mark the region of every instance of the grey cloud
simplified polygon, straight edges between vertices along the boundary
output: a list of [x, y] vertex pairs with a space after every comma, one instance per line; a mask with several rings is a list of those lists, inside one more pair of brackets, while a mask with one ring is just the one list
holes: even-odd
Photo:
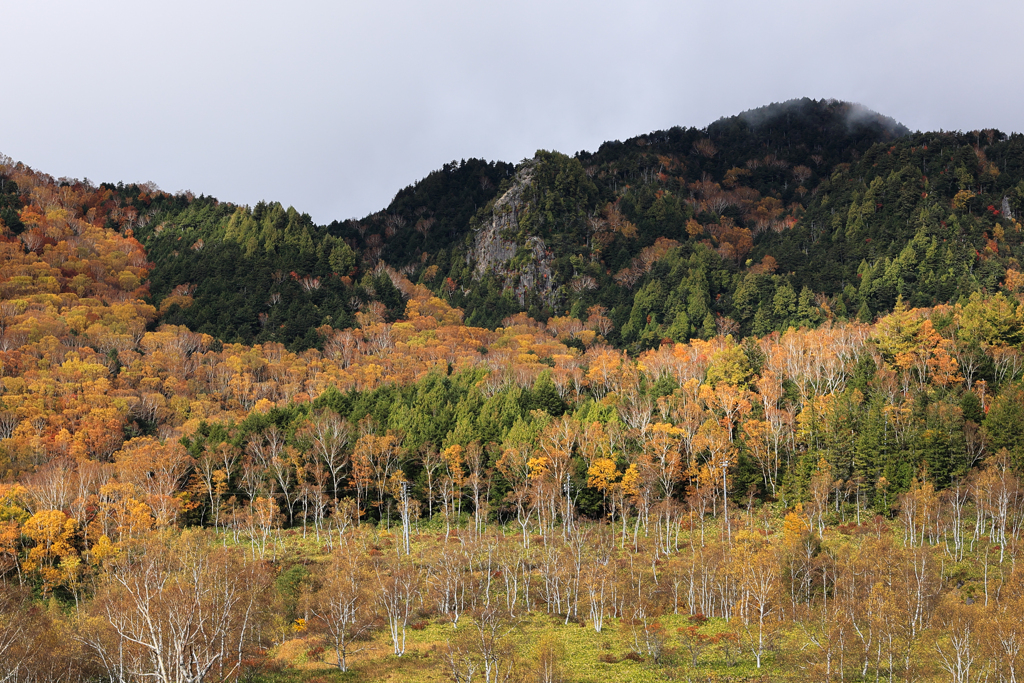
[[113, 181], [154, 181], [167, 190], [189, 189], [241, 204], [270, 198], [310, 213], [318, 222], [364, 215], [384, 207], [396, 191], [451, 160], [472, 157], [517, 161], [544, 147], [569, 153], [675, 125], [704, 127], [721, 117], [795, 98], [835, 98], [855, 102], [916, 129], [997, 127], [1007, 131], [1023, 131], [1024, 98], [1011, 81], [1024, 56], [1024, 46], [1002, 32], [1024, 20], [1024, 4], [983, 0], [966, 7], [950, 0], [840, 3], [641, 0], [630, 4], [592, 1], [485, 3], [462, 0], [386, 0], [374, 3], [197, 1], [138, 3], [101, 1], [13, 3], [3, 11], [9, 68], [5, 80], [6, 105], [0, 112], [0, 151], [52, 174]]

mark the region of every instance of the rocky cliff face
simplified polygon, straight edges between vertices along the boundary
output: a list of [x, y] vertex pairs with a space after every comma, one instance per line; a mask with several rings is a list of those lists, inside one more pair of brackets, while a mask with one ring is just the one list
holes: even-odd
[[525, 197], [526, 190], [532, 183], [536, 159], [524, 163], [518, 170], [513, 183], [507, 192], [496, 200], [490, 218], [477, 230], [470, 256], [476, 278], [492, 272], [507, 290], [511, 290], [521, 306], [525, 305], [529, 294], [534, 293], [546, 306], [554, 306], [560, 297], [560, 288], [555, 286], [552, 266], [555, 257], [542, 238], [523, 234], [519, 220], [531, 208]]

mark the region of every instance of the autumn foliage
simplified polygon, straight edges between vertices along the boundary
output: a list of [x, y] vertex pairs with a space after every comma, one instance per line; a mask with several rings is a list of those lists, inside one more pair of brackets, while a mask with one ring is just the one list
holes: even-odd
[[[1020, 274], [1010, 269], [996, 294], [966, 293], [954, 303], [912, 307], [897, 292], [888, 315], [837, 313], [843, 302], [772, 279], [780, 263], [767, 253], [752, 265], [755, 234], [781, 233], [802, 210], [744, 189], [744, 177], [768, 173], [803, 183], [815, 172], [769, 155], [728, 171], [723, 181], [671, 181], [686, 165], [665, 156], [658, 181], [689, 192], [691, 214], [718, 213], [716, 222], [680, 221], [679, 240], [661, 235], [604, 275], [581, 268], [569, 285], [582, 302], [600, 277], [634, 293], [627, 311], [594, 303], [539, 320], [519, 310], [492, 328], [469, 325], [457, 304], [471, 287], [438, 270], [395, 269], [376, 257], [361, 262], [337, 239], [328, 258], [366, 289], [378, 283], [392, 301], [356, 299], [349, 327], [324, 324], [306, 331], [317, 342], [302, 351], [273, 340], [247, 346], [163, 321], [194, 305], [195, 286], [182, 282], [155, 307], [148, 292], [152, 265], [133, 232], [149, 225], [144, 207], [168, 196], [147, 186], [127, 206], [120, 190], [52, 178], [1, 159], [0, 176], [14, 187], [17, 208], [0, 229], [0, 680], [231, 680], [256, 677], [273, 658], [266, 650], [310, 629], [321, 642], [322, 663], [346, 671], [375, 632], [384, 634], [392, 657], [403, 657], [418, 621], [439, 620], [457, 629], [440, 658], [456, 681], [486, 670], [488, 680], [513, 680], [526, 666], [511, 634], [518, 618], [541, 613], [600, 631], [613, 622], [630, 657], [661, 666], [701, 666], [711, 658], [801, 672], [801, 677], [970, 680], [971, 670], [998, 680], [1016, 680], [1020, 606], [1021, 475], [1024, 471], [1024, 326]], [[639, 235], [625, 202], [608, 202], [585, 222], [599, 251]], [[736, 271], [737, 320], [723, 314], [699, 261], [713, 254]], [[880, 281], [905, 282], [913, 252], [887, 264], [864, 265], [859, 300], [875, 302]], [[298, 538], [317, 549], [299, 586], [287, 587], [286, 547]], [[274, 228], [238, 210], [229, 236], [258, 251], [253, 231]], [[557, 679], [559, 648], [548, 642], [534, 652], [541, 675]], [[276, 274], [313, 296], [325, 286], [320, 276]], [[692, 154], [711, 161], [721, 150], [705, 137], [692, 144]], [[391, 239], [410, 222], [390, 213], [379, 222]], [[659, 189], [649, 211], [679, 209], [678, 200]], [[654, 275], [672, 268], [679, 282], [665, 290]], [[415, 227], [425, 241], [434, 224], [421, 215]], [[704, 244], [686, 258], [681, 239]], [[198, 239], [183, 247], [198, 253], [211, 245]], [[608, 342], [629, 340], [632, 354]]]

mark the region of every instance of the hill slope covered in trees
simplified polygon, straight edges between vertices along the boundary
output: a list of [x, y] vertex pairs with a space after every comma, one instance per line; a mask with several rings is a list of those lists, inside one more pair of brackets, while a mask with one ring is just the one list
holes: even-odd
[[990, 130], [976, 133], [917, 133], [861, 107], [840, 102], [800, 100], [753, 110], [700, 129], [672, 128], [569, 156], [543, 151], [517, 165], [473, 160], [453, 162], [397, 193], [390, 206], [365, 218], [315, 226], [308, 216], [273, 203], [240, 208], [205, 197], [161, 196], [143, 204], [134, 188], [108, 187], [141, 216], [135, 232], [156, 265], [151, 286], [156, 306], [182, 286], [192, 291], [194, 307], [173, 309], [165, 320], [233, 342], [278, 341], [297, 351], [321, 343], [308, 331], [325, 323], [341, 329], [352, 324], [354, 312], [372, 301], [383, 303], [390, 321], [402, 314], [401, 296], [375, 273], [380, 260], [465, 311], [467, 322], [494, 329], [507, 316], [522, 311], [541, 321], [564, 315], [585, 322], [594, 306], [615, 323], [608, 342], [634, 351], [654, 347], [664, 339], [710, 338], [718, 331], [758, 334], [828, 319], [869, 321], [893, 308], [899, 295], [915, 307], [955, 302], [975, 291], [994, 291], [1007, 268], [1016, 264], [1021, 246], [1017, 216], [1024, 205], [1021, 137]]
[[[363, 220], [322, 226], [277, 204], [240, 207], [145, 186], [90, 186], [0, 159], [0, 601], [0, 675], [30, 680], [271, 679], [280, 660], [320, 674], [357, 650], [360, 675], [453, 678], [485, 664], [519, 676], [576, 656], [592, 677], [677, 678], [689, 671], [756, 680], [763, 676], [962, 679], [965, 657], [984, 658], [986, 675], [1009, 681], [1023, 673], [1015, 654], [1024, 473], [1024, 278], [1020, 270], [1021, 136], [909, 133], [892, 122], [842, 103], [801, 102], [769, 107], [696, 130], [672, 129], [570, 157], [546, 151], [516, 166], [475, 161], [450, 165], [400, 193], [388, 209]], [[187, 599], [211, 630], [153, 643], [136, 628], [141, 613], [177, 630], [174, 606]], [[570, 622], [598, 633], [571, 654], [528, 638], [553, 632], [568, 642]], [[351, 612], [330, 599], [352, 595]], [[407, 635], [418, 655], [403, 660]]]

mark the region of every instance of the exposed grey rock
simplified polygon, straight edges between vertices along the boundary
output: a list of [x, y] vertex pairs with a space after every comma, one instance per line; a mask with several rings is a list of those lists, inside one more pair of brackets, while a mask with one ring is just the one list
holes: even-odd
[[560, 297], [560, 288], [555, 285], [553, 277], [553, 254], [543, 239], [537, 236], [521, 236], [520, 218], [529, 207], [523, 193], [532, 181], [532, 173], [537, 160], [530, 160], [521, 165], [509, 190], [495, 201], [490, 218], [477, 230], [470, 255], [475, 277], [481, 277], [489, 272], [494, 273], [505, 290], [511, 290], [520, 305], [525, 304], [528, 293], [535, 292], [546, 305], [554, 306]]

